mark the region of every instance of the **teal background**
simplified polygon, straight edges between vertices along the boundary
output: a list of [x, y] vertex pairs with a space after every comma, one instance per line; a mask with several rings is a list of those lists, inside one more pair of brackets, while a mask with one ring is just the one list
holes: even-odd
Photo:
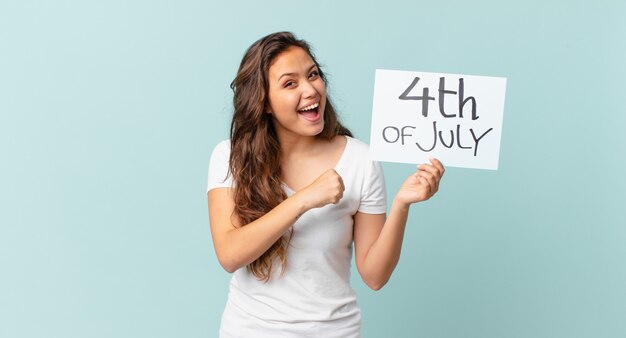
[[[626, 240], [624, 201], [626, 163], [624, 152], [626, 53], [626, 3], [622, 1], [375, 1], [254, 2], [164, 1], [57, 1], [1, 0], [0, 15], [0, 338], [82, 337], [216, 337], [230, 276], [217, 263], [210, 237], [205, 193], [207, 162], [214, 144], [228, 136], [232, 94], [229, 87], [245, 49], [255, 40], [273, 31], [290, 30], [311, 43], [330, 77], [329, 90], [345, 122], [361, 140], [368, 141], [375, 68], [508, 77], [499, 171], [449, 168], [437, 197], [412, 208], [401, 260], [390, 282], [379, 292], [370, 291], [355, 273], [352, 278], [363, 313], [363, 337], [569, 337], [626, 337]], [[390, 199], [413, 165], [384, 163]]]

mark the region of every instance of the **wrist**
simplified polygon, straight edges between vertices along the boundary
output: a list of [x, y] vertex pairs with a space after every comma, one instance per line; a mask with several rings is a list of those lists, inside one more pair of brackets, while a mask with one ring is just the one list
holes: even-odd
[[392, 209], [396, 209], [399, 211], [408, 212], [410, 208], [411, 204], [411, 203], [400, 200], [396, 197], [392, 202], [391, 210]]
[[299, 217], [305, 212], [311, 208], [307, 206], [306, 200], [305, 200], [300, 192], [297, 192], [292, 195], [288, 197], [287, 201], [291, 201], [290, 202], [297, 213], [297, 217]]

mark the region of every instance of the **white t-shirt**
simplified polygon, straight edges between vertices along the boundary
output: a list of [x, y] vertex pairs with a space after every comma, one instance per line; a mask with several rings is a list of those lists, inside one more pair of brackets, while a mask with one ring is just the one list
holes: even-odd
[[[380, 164], [370, 159], [369, 146], [356, 139], [348, 137], [345, 149], [334, 169], [342, 177], [345, 187], [343, 198], [337, 205], [330, 204], [323, 207], [309, 210], [300, 217], [293, 226], [293, 236], [287, 251], [287, 268], [282, 276], [280, 263], [276, 260], [269, 283], [259, 281], [243, 267], [234, 272], [230, 283], [228, 299], [222, 318], [219, 337], [251, 337], [255, 338], [270, 337], [316, 337], [336, 338], [360, 337], [360, 312], [354, 291], [349, 284], [353, 237], [353, 215], [357, 212], [379, 214], [386, 212], [386, 194], [384, 177]], [[232, 174], [227, 177], [230, 148], [230, 140], [224, 140], [215, 147], [210, 160], [207, 191], [219, 187], [233, 187]], [[288, 196], [294, 193], [288, 186], [282, 185]]]

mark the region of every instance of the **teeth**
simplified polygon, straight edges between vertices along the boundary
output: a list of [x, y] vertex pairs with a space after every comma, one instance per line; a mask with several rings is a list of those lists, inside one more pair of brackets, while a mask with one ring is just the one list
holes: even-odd
[[298, 110], [300, 111], [304, 111], [314, 109], [318, 107], [319, 105], [319, 103], [314, 103], [316, 104], [313, 104], [309, 106], [302, 108], [304, 109]]

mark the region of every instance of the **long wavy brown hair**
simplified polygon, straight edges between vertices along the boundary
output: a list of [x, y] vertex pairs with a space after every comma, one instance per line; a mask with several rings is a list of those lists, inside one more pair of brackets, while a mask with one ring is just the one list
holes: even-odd
[[[278, 32], [261, 38], [249, 47], [242, 60], [236, 76], [230, 86], [234, 93], [234, 112], [230, 132], [231, 149], [229, 168], [235, 182], [234, 195], [235, 210], [233, 216], [238, 218], [243, 227], [267, 213], [288, 197], [282, 188], [280, 160], [281, 151], [279, 141], [271, 119], [272, 114], [267, 114], [265, 109], [268, 105], [268, 75], [269, 69], [276, 57], [290, 47], [298, 47], [306, 51], [318, 67], [321, 79], [327, 84], [327, 80], [310, 47], [306, 41], [298, 39], [291, 32]], [[279, 259], [284, 273], [287, 263], [286, 251], [294, 231], [290, 231], [279, 239], [264, 253], [246, 267], [258, 279], [266, 282], [270, 280], [274, 259]], [[340, 123], [328, 95], [324, 113], [324, 128], [318, 136], [329, 140], [338, 135], [352, 136], [351, 132]]]

